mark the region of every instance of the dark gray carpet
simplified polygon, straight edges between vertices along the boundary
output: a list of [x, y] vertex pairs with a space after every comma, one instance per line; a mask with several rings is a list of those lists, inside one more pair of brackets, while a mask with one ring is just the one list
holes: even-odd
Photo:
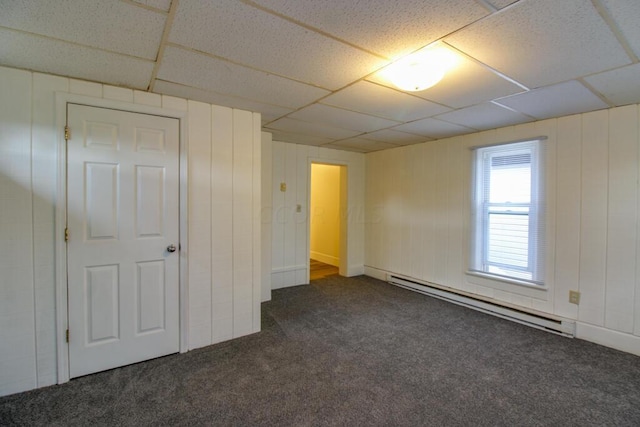
[[170, 356], [73, 380], [67, 384], [0, 398], [0, 425], [269, 425], [341, 425], [564, 426], [640, 426], [640, 358], [583, 341], [560, 337], [404, 290], [364, 276], [350, 279], [333, 276], [303, 286], [273, 291], [273, 300], [262, 305], [263, 320], [261, 333], [179, 355]]

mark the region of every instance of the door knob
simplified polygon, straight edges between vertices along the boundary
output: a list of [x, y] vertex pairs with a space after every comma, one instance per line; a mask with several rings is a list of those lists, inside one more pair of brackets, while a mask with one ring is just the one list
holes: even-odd
[[167, 248], [167, 251], [171, 253], [175, 252], [176, 250], [176, 246], [174, 244], [170, 244]]

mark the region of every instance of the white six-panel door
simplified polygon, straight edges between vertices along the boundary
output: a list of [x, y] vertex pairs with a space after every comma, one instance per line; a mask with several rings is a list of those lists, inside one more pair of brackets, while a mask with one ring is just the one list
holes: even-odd
[[169, 118], [73, 104], [68, 104], [67, 123], [72, 133], [67, 145], [67, 223], [69, 238], [67, 246], [69, 317], [69, 365], [71, 378], [169, 354], [179, 352], [179, 186], [179, 120]]

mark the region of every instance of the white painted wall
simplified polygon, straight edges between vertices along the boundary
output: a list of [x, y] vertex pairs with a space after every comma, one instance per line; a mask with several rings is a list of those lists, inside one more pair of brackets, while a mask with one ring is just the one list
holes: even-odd
[[[578, 320], [578, 336], [640, 355], [640, 325], [639, 216], [639, 105], [622, 107], [526, 124], [373, 153], [366, 155], [367, 181], [366, 274], [382, 278], [390, 272], [469, 292], [530, 309]], [[467, 276], [469, 242], [471, 146], [503, 142], [542, 135], [547, 136], [547, 224], [546, 291], [536, 291]], [[581, 291], [580, 306], [568, 303], [569, 290]]]
[[259, 114], [154, 94], [31, 72], [0, 67], [0, 381], [0, 396], [57, 383], [56, 345], [67, 345], [56, 341], [55, 271], [54, 254], [57, 146], [55, 91], [64, 92], [187, 112], [188, 127], [189, 201], [188, 291], [189, 295], [188, 343], [192, 349], [258, 331], [260, 327], [261, 269], [262, 264], [260, 215], [261, 201], [261, 139]]
[[[276, 289], [308, 283], [309, 235], [309, 185], [310, 161], [347, 165], [348, 202], [347, 207], [347, 276], [354, 276], [364, 273], [364, 154], [274, 141], [272, 145], [272, 216], [270, 220], [272, 227], [272, 273], [271, 277], [272, 289]], [[280, 183], [286, 183], [287, 188], [285, 192], [280, 191]], [[296, 209], [297, 204], [301, 204], [301, 212], [297, 214]]]

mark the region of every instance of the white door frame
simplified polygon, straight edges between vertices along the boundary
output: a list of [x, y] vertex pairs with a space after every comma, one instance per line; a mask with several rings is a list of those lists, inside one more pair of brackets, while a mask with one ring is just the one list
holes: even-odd
[[187, 150], [188, 140], [187, 136], [188, 118], [187, 112], [91, 97], [61, 92], [55, 92], [56, 106], [57, 160], [57, 185], [55, 223], [55, 261], [56, 277], [55, 282], [56, 304], [57, 382], [61, 384], [69, 381], [69, 347], [66, 341], [66, 332], [68, 324], [67, 256], [65, 238], [65, 232], [67, 212], [67, 190], [66, 185], [67, 167], [65, 129], [68, 103], [153, 115], [178, 119], [179, 123], [179, 242], [180, 252], [179, 267], [180, 271], [179, 280], [179, 313], [180, 353], [188, 351], [188, 249], [188, 222], [187, 183], [188, 173]]
[[307, 267], [307, 278], [306, 283], [310, 283], [310, 249], [311, 243], [310, 238], [311, 206], [311, 184], [312, 164], [322, 164], [342, 167], [341, 172], [340, 189], [340, 250], [339, 273], [342, 276], [348, 277], [349, 269], [348, 243], [349, 195], [349, 162], [322, 158], [316, 158], [308, 157], [307, 202], [307, 210], [308, 214], [306, 223], [307, 227], [306, 235], [307, 235], [306, 259]]

